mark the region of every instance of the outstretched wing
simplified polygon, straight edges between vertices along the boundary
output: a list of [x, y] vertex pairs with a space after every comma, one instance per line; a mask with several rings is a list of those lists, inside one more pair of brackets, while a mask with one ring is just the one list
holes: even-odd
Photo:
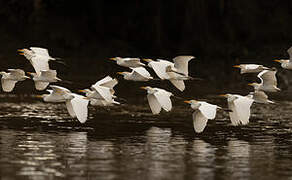
[[258, 76], [262, 81], [264, 86], [277, 86], [276, 72], [277, 72], [276, 70], [272, 71], [273, 70], [265, 70], [261, 72], [258, 75]]
[[112, 99], [112, 95], [110, 89], [106, 87], [100, 86], [95, 86], [93, 87], [92, 87], [98, 94], [100, 97], [101, 98], [109, 102], [111, 102], [113, 98]]
[[47, 89], [46, 88], [49, 84], [49, 82], [47, 82], [35, 81], [35, 88], [40, 91], [43, 90]]
[[47, 49], [38, 47], [30, 47], [30, 50], [35, 54], [36, 54], [44, 56], [49, 57], [49, 54]]
[[216, 117], [217, 107], [216, 105], [210, 104], [205, 102], [199, 101], [200, 105], [199, 109], [204, 116], [209, 119], [214, 119]]
[[253, 99], [246, 97], [241, 96], [234, 100], [234, 102], [235, 110], [238, 118], [240, 122], [244, 125], [248, 124], [250, 116], [250, 110], [251, 106], [254, 101]]
[[161, 61], [155, 62], [156, 61], [149, 62], [149, 65], [154, 71], [160, 79], [168, 79], [170, 78], [166, 71], [166, 67], [170, 65], [173, 65], [173, 63], [163, 60], [159, 60]]
[[49, 70], [43, 71], [42, 69], [41, 74], [41, 75], [49, 79], [53, 79], [56, 78], [57, 74], [57, 71], [55, 70]]
[[50, 85], [50, 87], [53, 91], [53, 93], [62, 94], [71, 93], [71, 91], [66, 88], [60, 86], [54, 85]]
[[161, 106], [157, 99], [156, 98], [153, 94], [148, 94], [147, 97], [150, 108], [153, 114], [159, 114], [161, 110]]
[[185, 89], [185, 85], [183, 80], [170, 79], [169, 81], [178, 89], [181, 91], [184, 91]]
[[21, 77], [25, 76], [25, 72], [23, 70], [19, 69], [8, 69], [8, 70], [12, 76], [19, 77]]
[[203, 131], [205, 128], [207, 124], [208, 120], [209, 119], [205, 117], [201, 112], [202, 111], [196, 110], [197, 111], [193, 112], [192, 117], [193, 115], [193, 125], [195, 132], [199, 133], [203, 132]]
[[34, 69], [37, 74], [41, 74], [39, 73], [44, 70], [45, 71], [49, 70], [49, 58], [45, 56], [37, 56], [39, 55], [32, 57], [30, 60], [31, 63]]
[[143, 67], [139, 67], [135, 68], [131, 68], [133, 71], [133, 76], [136, 76], [137, 78], [141, 78], [141, 76], [145, 78], [148, 78], [148, 80], [151, 76], [149, 72]]
[[173, 59], [174, 63], [174, 67], [177, 69], [178, 69], [179, 72], [184, 73], [187, 77], [188, 75], [188, 63], [191, 59], [195, 59], [194, 58], [193, 56], [178, 56]]
[[106, 76], [106, 77], [98, 81], [93, 85], [92, 86], [92, 87], [101, 86], [107, 87], [112, 89], [114, 86], [118, 84], [118, 83], [117, 79], [113, 79], [112, 77], [108, 76]]
[[81, 123], [85, 123], [87, 119], [88, 115], [88, 106], [89, 100], [85, 99], [85, 97], [77, 94], [72, 93], [72, 94], [74, 97], [70, 102], [72, 106], [72, 108], [77, 118]]
[[172, 103], [170, 97], [172, 94], [164, 90], [160, 90], [162, 91], [159, 91], [155, 93], [154, 94], [154, 95], [161, 106], [164, 110], [168, 112], [169, 111], [172, 109]]
[[17, 81], [10, 80], [4, 79], [2, 77], [1, 82], [3, 91], [7, 92], [11, 92], [15, 86], [15, 85]]

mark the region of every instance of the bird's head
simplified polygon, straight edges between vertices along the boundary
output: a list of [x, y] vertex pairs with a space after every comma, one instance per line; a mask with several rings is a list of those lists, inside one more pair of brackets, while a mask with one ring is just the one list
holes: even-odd
[[1, 70], [0, 75], [4, 76], [2, 75], [8, 74], [6, 72], [2, 71]]
[[280, 59], [276, 59], [272, 61], [277, 62], [282, 64], [283, 63], [288, 63], [289, 61], [290, 60]]

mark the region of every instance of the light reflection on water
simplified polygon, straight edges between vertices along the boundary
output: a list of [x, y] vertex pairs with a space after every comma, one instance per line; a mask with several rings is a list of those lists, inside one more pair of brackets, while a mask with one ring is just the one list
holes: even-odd
[[[249, 126], [240, 128], [228, 126], [226, 120], [221, 120], [218, 126], [212, 121], [209, 125], [211, 129], [200, 135], [195, 135], [192, 129], [183, 124], [179, 129], [174, 126], [167, 127], [139, 124], [133, 124], [132, 119], [130, 124], [118, 123], [114, 124], [108, 119], [98, 119], [98, 121], [109, 121], [109, 124], [97, 125], [89, 129], [82, 127], [78, 129], [66, 124], [68, 129], [61, 128], [60, 122], [70, 119], [61, 105], [55, 105], [48, 108], [41, 103], [21, 108], [19, 104], [11, 103], [8, 109], [8, 113], [0, 112], [0, 159], [1, 179], [51, 179], [55, 178], [60, 179], [149, 179], [235, 179], [269, 179], [292, 177], [292, 142], [287, 123], [288, 119], [282, 121], [282, 126], [275, 122], [275, 116], [271, 120], [254, 119]], [[41, 115], [39, 110], [46, 110], [45, 114]], [[21, 124], [29, 121], [23, 128]], [[35, 126], [35, 128], [26, 129], [30, 126]], [[14, 125], [20, 120], [20, 124]]]

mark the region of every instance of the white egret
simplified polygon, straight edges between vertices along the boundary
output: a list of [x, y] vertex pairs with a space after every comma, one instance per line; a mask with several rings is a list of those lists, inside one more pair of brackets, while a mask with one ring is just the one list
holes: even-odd
[[171, 111], [172, 107], [172, 103], [170, 97], [174, 95], [173, 94], [163, 89], [158, 88], [154, 88], [147, 86], [145, 87], [141, 87], [141, 89], [147, 90], [147, 97], [150, 108], [153, 114], [159, 114], [162, 108], [166, 111], [168, 112]]
[[157, 59], [157, 61], [153, 61], [152, 59], [144, 59], [144, 61], [148, 62], [148, 66], [154, 70], [154, 71], [160, 79], [165, 80], [165, 79], [170, 81], [175, 87], [181, 91], [184, 91], [185, 87], [184, 80], [187, 80], [192, 78], [188, 76], [188, 63], [191, 59], [195, 59], [194, 58], [193, 56], [178, 56], [173, 59], [174, 63], [165, 60]]
[[56, 70], [45, 70], [47, 71], [42, 70], [41, 72], [40, 70], [40, 74], [28, 72], [28, 74], [32, 75], [35, 83], [35, 88], [38, 90], [42, 90], [46, 89], [46, 88], [50, 83], [55, 82], [61, 81], [61, 79], [57, 77], [57, 73]]
[[29, 49], [22, 49], [18, 50], [18, 51], [20, 55], [24, 55], [30, 62], [32, 65], [36, 73], [39, 74], [43, 70], [48, 71], [46, 70], [50, 70], [49, 65], [49, 61], [52, 60], [56, 60], [56, 58], [52, 58], [49, 54], [47, 49], [35, 47], [30, 47], [30, 51]]
[[196, 110], [193, 113], [193, 125], [195, 132], [200, 133], [204, 130], [207, 124], [209, 118], [210, 119], [215, 119], [216, 115], [217, 109], [220, 108], [219, 106], [211, 104], [208, 103], [203, 101], [190, 100], [188, 101], [183, 101], [186, 103], [190, 104], [192, 109]]
[[274, 103], [273, 101], [269, 100], [267, 95], [266, 95], [264, 91], [257, 90], [253, 92], [251, 92], [246, 96], [251, 98], [253, 99], [255, 103], [264, 103], [262, 104]]
[[223, 95], [219, 95], [227, 98], [228, 105], [228, 109], [230, 109], [229, 115], [231, 120], [232, 125], [236, 126], [241, 124], [244, 125], [245, 125], [249, 123], [250, 113], [251, 104], [255, 101], [249, 97], [241, 96], [242, 95], [229, 94], [225, 94]]
[[71, 91], [63, 87], [54, 85], [50, 85], [50, 88], [52, 88], [52, 90], [46, 90], [50, 93], [49, 94], [37, 95], [36, 97], [42, 98], [45, 102], [54, 102], [52, 103], [66, 102], [66, 100], [64, 96], [63, 95], [67, 93], [71, 94]]
[[281, 63], [281, 66], [282, 68], [292, 70], [292, 47], [290, 47], [287, 51], [289, 55], [289, 59], [280, 59], [275, 60], [273, 61], [277, 62]]
[[66, 105], [68, 112], [69, 113], [71, 117], [76, 118], [78, 119], [80, 123], [84, 123], [87, 121], [88, 115], [88, 108], [89, 100], [85, 99], [85, 97], [84, 96], [73, 93], [67, 93], [63, 95], [66, 100]]
[[144, 66], [146, 65], [140, 62], [140, 58], [129, 58], [113, 57], [115, 58], [110, 58], [110, 60], [116, 61], [118, 65], [125, 67], [135, 67], [133, 68], [138, 67]]
[[241, 64], [239, 65], [235, 65], [232, 67], [239, 68], [240, 70], [240, 74], [249, 73], [258, 73], [264, 70], [268, 70], [270, 69], [262, 65], [256, 64]]
[[7, 92], [11, 92], [14, 88], [16, 83], [19, 81], [24, 81], [26, 79], [31, 79], [27, 76], [26, 76], [24, 71], [20, 69], [8, 69], [9, 72], [3, 72], [5, 71], [0, 72], [0, 75], [2, 75], [1, 82], [3, 91]]
[[276, 74], [277, 70], [275, 69], [271, 69], [273, 70], [264, 70], [257, 75], [257, 77], [262, 81], [259, 83], [250, 83], [247, 85], [253, 86], [255, 90], [259, 90], [267, 92], [277, 92], [281, 90], [277, 87], [277, 81]]
[[148, 81], [153, 79], [153, 78], [147, 70], [143, 67], [138, 67], [136, 68], [131, 68], [132, 70], [132, 72], [117, 72], [117, 74], [123, 75], [123, 76], [125, 80], [138, 81]]

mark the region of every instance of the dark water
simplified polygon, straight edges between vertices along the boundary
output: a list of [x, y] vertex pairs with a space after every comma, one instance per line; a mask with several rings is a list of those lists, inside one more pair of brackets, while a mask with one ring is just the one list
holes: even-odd
[[292, 102], [287, 102], [269, 106], [255, 105], [252, 110], [251, 122], [248, 126], [232, 127], [225, 113], [219, 112], [216, 120], [210, 121], [203, 134], [195, 134], [192, 128], [191, 111], [187, 106], [177, 107], [170, 113], [163, 113], [159, 116], [151, 116], [148, 107], [122, 107], [90, 109], [90, 119], [86, 124], [80, 125], [69, 117], [63, 105], [59, 104], [46, 104], [39, 102], [15, 103], [0, 103], [0, 155], [1, 179], [107, 179], [276, 179], [285, 179], [292, 178], [292, 141], [291, 132], [292, 122], [290, 118], [292, 111]]

